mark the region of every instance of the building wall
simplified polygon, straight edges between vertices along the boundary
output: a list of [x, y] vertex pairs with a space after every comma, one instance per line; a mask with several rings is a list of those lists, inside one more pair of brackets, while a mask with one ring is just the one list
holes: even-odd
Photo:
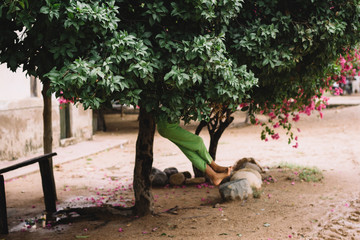
[[[43, 103], [41, 93], [42, 86], [39, 80], [32, 79], [24, 74], [21, 70], [14, 73], [7, 69], [5, 65], [0, 65], [0, 161], [5, 160], [11, 160], [26, 156], [35, 153], [42, 153], [43, 137]], [[92, 126], [92, 111], [83, 109], [82, 105], [70, 106], [70, 116], [72, 143], [90, 139], [93, 133]], [[61, 145], [60, 136], [60, 114], [58, 101], [53, 96], [52, 101], [52, 107], [53, 147], [57, 147]]]
[[89, 139], [92, 137], [93, 129], [93, 121], [92, 110], [88, 109], [86, 111], [81, 104], [78, 104], [74, 105], [70, 105], [70, 119], [71, 133], [73, 138], [78, 139]]

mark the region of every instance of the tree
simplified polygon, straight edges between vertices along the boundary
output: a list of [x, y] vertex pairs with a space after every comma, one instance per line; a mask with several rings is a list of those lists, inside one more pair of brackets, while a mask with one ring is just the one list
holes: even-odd
[[[328, 1], [294, 2], [297, 9], [293, 5], [287, 6], [285, 1], [244, 2], [240, 0], [202, 1], [129, 1], [125, 0], [111, 1], [70, 1], [49, 0], [39, 1], [31, 6], [20, 6], [14, 12], [21, 13], [32, 7], [31, 14], [36, 14], [35, 19], [41, 18], [46, 27], [34, 29], [35, 24], [27, 26], [23, 24], [29, 32], [41, 33], [47, 29], [56, 29], [55, 37], [51, 39], [54, 44], [47, 44], [51, 60], [60, 61], [52, 65], [52, 70], [42, 76], [51, 80], [51, 90], [59, 96], [83, 103], [85, 107], [97, 108], [114, 99], [124, 104], [140, 106], [139, 131], [136, 147], [136, 162], [134, 172], [135, 210], [138, 215], [144, 215], [152, 212], [152, 197], [149, 177], [153, 159], [152, 148], [156, 120], [160, 118], [174, 121], [181, 119], [186, 123], [192, 120], [209, 120], [210, 114], [214, 109], [223, 109], [227, 111], [234, 111], [240, 103], [249, 101], [254, 111], [260, 107], [282, 104], [284, 98], [290, 99], [298, 94], [300, 85], [304, 92], [303, 102], [307, 103], [321, 85], [321, 81], [315, 78], [323, 74], [330, 60], [346, 46], [355, 41], [357, 34], [356, 30], [358, 22], [351, 23], [358, 14], [358, 1], [338, 1], [329, 5]], [[27, 2], [6, 0], [5, 8], [8, 13], [10, 3]], [[302, 42], [302, 46], [293, 41], [286, 45], [288, 37]], [[306, 31], [308, 25], [315, 26], [318, 32]], [[331, 35], [334, 39], [334, 43], [321, 39]], [[320, 49], [321, 46], [325, 46], [324, 52], [330, 55], [328, 60]], [[316, 27], [320, 20], [320, 15], [324, 15], [322, 25]], [[330, 27], [333, 35], [321, 28]], [[341, 21], [349, 23], [345, 28], [341, 27]], [[301, 13], [300, 17], [296, 18], [295, 9]], [[1, 62], [11, 62], [9, 57]], [[333, 5], [336, 10], [328, 11]], [[314, 66], [306, 65], [316, 61]], [[7, 22], [13, 22], [11, 17]]]
[[[245, 66], [239, 66], [230, 59], [224, 44], [224, 35], [212, 33], [211, 28], [215, 21], [222, 23], [228, 20], [231, 16], [216, 16], [218, 10], [214, 9], [215, 5], [204, 5], [194, 2], [184, 3], [148, 2], [125, 2], [117, 1], [119, 21], [118, 30], [106, 40], [98, 45], [86, 56], [73, 62], [68, 62], [64, 68], [56, 68], [47, 75], [52, 81], [53, 90], [58, 93], [62, 90], [64, 98], [80, 101], [87, 107], [98, 107], [109, 99], [114, 99], [124, 104], [140, 106], [139, 127], [139, 134], [137, 144], [136, 164], [134, 172], [135, 208], [138, 215], [150, 213], [152, 209], [152, 199], [149, 177], [153, 160], [152, 147], [156, 118], [168, 118], [172, 120], [182, 119], [186, 122], [193, 120], [206, 118], [210, 110], [209, 102], [217, 103], [227, 102], [234, 107], [240, 102], [246, 92], [257, 82], [252, 73], [247, 71]], [[235, 1], [221, 7], [221, 12], [228, 12], [234, 14], [234, 10], [239, 9], [239, 2]], [[183, 14], [183, 10], [190, 13]]]

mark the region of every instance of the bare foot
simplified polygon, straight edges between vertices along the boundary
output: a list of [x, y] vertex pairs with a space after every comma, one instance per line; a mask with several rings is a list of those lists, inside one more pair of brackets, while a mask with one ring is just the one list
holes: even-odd
[[210, 165], [213, 170], [218, 173], [227, 173], [229, 168], [232, 169], [232, 167], [224, 167], [216, 164], [215, 161], [212, 161]]
[[216, 186], [220, 185], [223, 179], [229, 176], [230, 176], [231, 172], [231, 167], [229, 167], [227, 168], [227, 172], [223, 173], [219, 173], [215, 172], [208, 164], [206, 167], [206, 173], [209, 177], [212, 183]]

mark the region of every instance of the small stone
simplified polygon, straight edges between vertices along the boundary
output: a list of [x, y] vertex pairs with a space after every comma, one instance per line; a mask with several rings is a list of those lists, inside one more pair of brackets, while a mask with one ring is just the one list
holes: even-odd
[[175, 173], [177, 174], [172, 174], [169, 179], [169, 183], [172, 185], [178, 186], [182, 185], [185, 181], [186, 178], [185, 177], [183, 173]]
[[169, 167], [169, 168], [164, 169], [164, 171], [166, 174], [169, 179], [171, 175], [178, 173], [178, 172], [177, 168], [173, 167]]
[[184, 174], [185, 178], [189, 179], [190, 178], [192, 177], [190, 172], [188, 171], [183, 171], [185, 172], [181, 172]]
[[150, 176], [150, 181], [151, 181], [153, 186], [161, 186], [159, 187], [165, 186], [168, 182], [168, 178], [165, 172], [162, 171], [158, 169], [153, 167]]
[[195, 178], [189, 178], [185, 180], [185, 184], [189, 185], [194, 184], [198, 184], [205, 183], [206, 179], [203, 177], [199, 177]]
[[247, 180], [245, 179], [239, 179], [237, 180], [231, 181], [226, 183], [219, 186], [219, 191], [221, 196], [223, 200], [235, 200], [237, 199], [242, 200], [247, 199], [249, 194], [251, 195], [252, 194], [252, 190]]
[[212, 207], [215, 208], [220, 208], [221, 205], [218, 203], [217, 203]]

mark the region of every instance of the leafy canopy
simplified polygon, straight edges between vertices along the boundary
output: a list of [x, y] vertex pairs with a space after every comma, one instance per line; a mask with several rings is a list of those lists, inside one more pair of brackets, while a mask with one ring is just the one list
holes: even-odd
[[[323, 78], [332, 72], [331, 64], [344, 48], [353, 45], [359, 38], [359, 17], [360, 9], [358, 0], [329, 1], [325, 0], [295, 0], [290, 2], [283, 0], [242, 1], [238, 0], [131, 1], [123, 0], [102, 1], [82, 0], [45, 0], [29, 2], [25, 0], [4, 0], [0, 7], [0, 26], [3, 33], [0, 37], [0, 62], [6, 62], [12, 70], [20, 66], [30, 74], [51, 80], [52, 89], [57, 95], [83, 103], [85, 107], [96, 108], [113, 100], [117, 100], [124, 104], [139, 105], [159, 117], [168, 117], [174, 120], [181, 118], [187, 121], [194, 119], [207, 119], [211, 105], [222, 104], [233, 110], [242, 102], [250, 103], [253, 111], [261, 110], [265, 113], [272, 113], [281, 120], [288, 118], [286, 114], [302, 110], [314, 101], [314, 96], [321, 97], [321, 90], [327, 86]], [[292, 127], [281, 121], [287, 129]]]

